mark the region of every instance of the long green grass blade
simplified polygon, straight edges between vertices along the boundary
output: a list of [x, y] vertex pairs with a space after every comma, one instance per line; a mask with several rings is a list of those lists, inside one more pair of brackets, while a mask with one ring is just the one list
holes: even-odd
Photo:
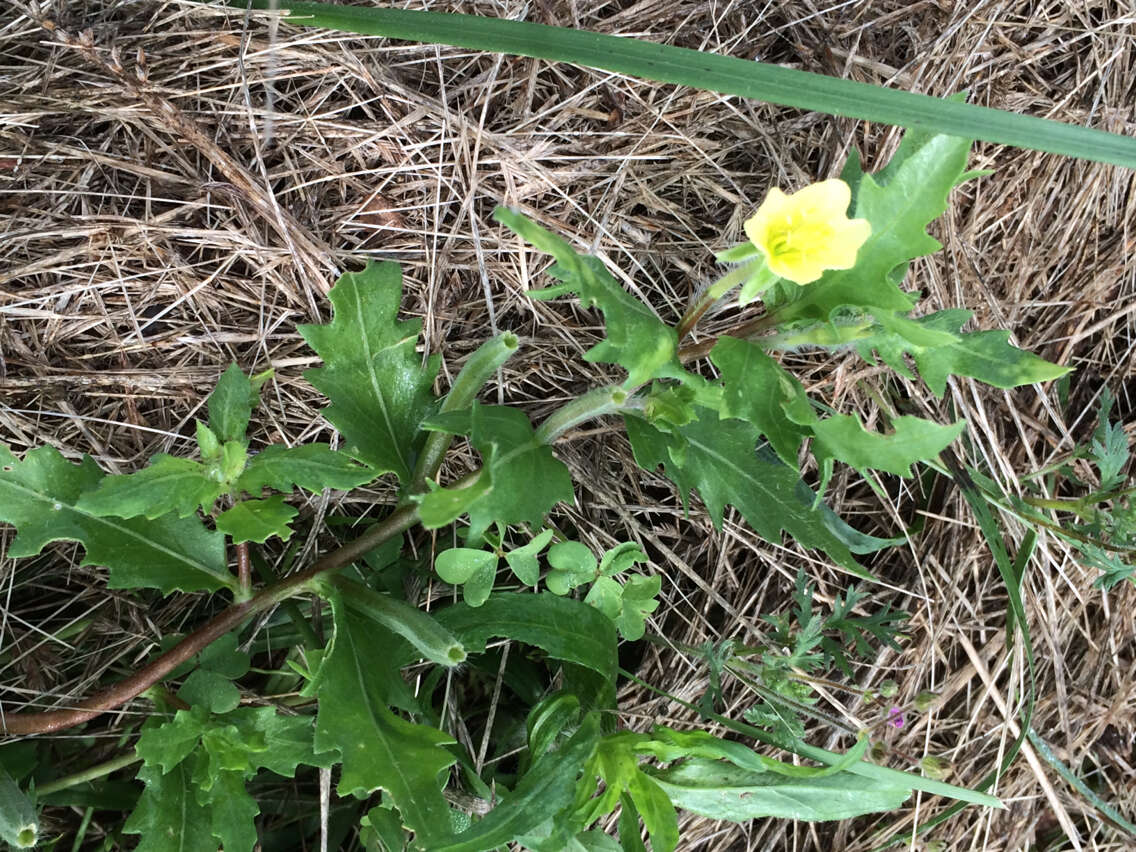
[[[534, 23], [469, 15], [277, 0], [250, 0], [253, 10], [281, 9], [290, 23], [427, 43], [435, 43], [571, 63], [658, 81], [684, 85], [808, 110], [1060, 154], [1073, 157], [1136, 168], [1136, 139], [1078, 126], [773, 65], [645, 41]], [[244, 6], [242, 0], [232, 0], [234, 6]]]

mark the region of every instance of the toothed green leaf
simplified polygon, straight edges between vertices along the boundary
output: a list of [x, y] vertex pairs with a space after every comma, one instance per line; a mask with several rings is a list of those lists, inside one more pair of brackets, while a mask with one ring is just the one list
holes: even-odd
[[219, 843], [214, 835], [212, 814], [209, 808], [198, 802], [192, 778], [193, 765], [187, 761], [179, 764], [165, 775], [159, 767], [146, 765], [139, 770], [137, 778], [145, 783], [145, 789], [122, 829], [124, 833], [142, 835], [135, 852], [169, 852], [172, 848], [182, 852], [217, 852]]
[[68, 463], [54, 447], [46, 446], [29, 451], [23, 460], [17, 460], [4, 445], [0, 445], [0, 520], [16, 526], [17, 534], [8, 546], [8, 557], [15, 558], [33, 556], [52, 541], [67, 540], [80, 542], [86, 550], [82, 563], [108, 566], [110, 588], [154, 587], [167, 594], [173, 591], [212, 591], [237, 585], [226, 565], [223, 534], [207, 531], [199, 519], [164, 515], [155, 519], [102, 517], [79, 507], [83, 494], [94, 490], [105, 476], [88, 456], [77, 464]]
[[925, 347], [885, 331], [857, 343], [857, 349], [866, 360], [874, 364], [874, 354], [902, 375], [913, 377], [904, 360], [905, 352], [912, 356], [923, 380], [937, 397], [942, 397], [945, 392], [947, 378], [952, 375], [971, 377], [990, 385], [1006, 389], [1055, 379], [1070, 372], [1071, 368], [1059, 366], [1009, 344], [1010, 332], [1003, 330], [996, 330], [962, 333], [958, 331], [972, 315], [970, 311], [952, 308], [917, 319], [919, 325], [932, 330], [955, 333], [956, 339], [950, 343]]
[[908, 146], [896, 167], [887, 170], [880, 182], [870, 174], [858, 173], [855, 192], [849, 217], [868, 220], [872, 230], [869, 238], [859, 251], [856, 264], [852, 269], [827, 271], [820, 280], [800, 290], [793, 301], [777, 309], [782, 322], [798, 320], [828, 321], [844, 306], [859, 306], [880, 317], [907, 313], [915, 305], [915, 298], [898, 287], [910, 260], [937, 251], [942, 245], [926, 232], [927, 225], [944, 212], [949, 194], [965, 170], [970, 140], [939, 135], [919, 139], [920, 144]]
[[420, 497], [420, 515], [431, 520], [423, 523], [429, 527], [442, 518], [446, 524], [462, 511], [468, 512], [470, 519], [470, 536], [476, 539], [493, 523], [512, 524], [529, 523], [540, 525], [555, 503], [573, 500], [571, 476], [549, 447], [538, 442], [528, 417], [521, 411], [505, 406], [489, 406], [475, 402], [471, 409], [443, 414], [427, 421], [426, 428], [458, 434], [469, 434], [471, 443], [483, 457], [483, 478], [487, 477], [488, 485], [481, 483], [465, 489], [437, 489]]
[[798, 410], [809, 410], [803, 386], [776, 361], [754, 343], [723, 336], [711, 351], [711, 360], [720, 369], [724, 384], [721, 407], [722, 417], [749, 421], [764, 435], [783, 462], [792, 466], [797, 466], [799, 446], [810, 433], [809, 429], [790, 418], [786, 412], [786, 406]]
[[234, 544], [251, 541], [261, 543], [274, 536], [278, 536], [282, 540], [288, 540], [293, 532], [290, 526], [291, 521], [297, 516], [298, 512], [296, 508], [285, 503], [283, 496], [275, 496], [263, 499], [250, 499], [239, 502], [216, 518], [216, 525], [218, 530], [231, 537]]
[[396, 669], [375, 658], [381, 651], [372, 643], [370, 625], [347, 610], [337, 594], [330, 597], [336, 626], [330, 652], [324, 662], [318, 688], [319, 708], [316, 727], [316, 747], [320, 752], [334, 750], [341, 754], [342, 768], [338, 787], [339, 795], [368, 794], [381, 789], [399, 811], [405, 826], [418, 833], [418, 842], [426, 846], [425, 840], [449, 834], [449, 809], [442, 795], [442, 774], [456, 759], [443, 746], [453, 743], [454, 738], [432, 726], [411, 723], [394, 714], [387, 706], [389, 691], [384, 680], [399, 677]]
[[719, 420], [715, 412], [700, 408], [699, 419], [675, 430], [671, 435], [660, 432], [641, 419], [629, 416], [624, 419], [637, 463], [648, 471], [664, 464], [666, 474], [677, 486], [685, 504], [691, 489], [697, 489], [716, 528], [721, 526], [724, 508], [728, 504], [734, 505], [758, 534], [775, 543], [780, 542], [781, 531], [785, 530], [804, 546], [821, 549], [839, 564], [860, 576], [868, 576], [853, 558], [846, 544], [831, 531], [822, 506], [815, 507], [801, 497], [799, 475], [796, 470], [780, 462], [771, 451], [756, 451], [761, 437], [757, 427], [742, 420]]
[[965, 429], [965, 420], [946, 426], [911, 416], [900, 416], [893, 419], [888, 435], [866, 430], [857, 416], [836, 414], [813, 423], [811, 428], [815, 436], [813, 452], [820, 464], [831, 466], [830, 460], [835, 459], [847, 464], [863, 474], [870, 468], [906, 477], [912, 476], [911, 465], [919, 461], [932, 460]]
[[398, 321], [397, 316], [402, 293], [400, 268], [393, 262], [369, 263], [362, 272], [344, 274], [328, 294], [334, 309], [333, 321], [323, 325], [300, 325], [298, 331], [326, 364], [306, 371], [304, 377], [329, 398], [330, 404], [322, 414], [345, 438], [348, 453], [375, 468], [375, 475], [393, 471], [404, 483], [409, 480], [419, 443], [419, 426], [435, 405], [431, 389], [439, 364], [438, 356], [429, 357], [425, 364], [415, 348], [422, 321]]
[[291, 492], [296, 486], [317, 493], [326, 488], [346, 490], [368, 483], [377, 477], [375, 469], [357, 463], [344, 453], [336, 452], [327, 444], [313, 443], [292, 447], [276, 444], [270, 445], [252, 457], [236, 484], [238, 489], [257, 496], [264, 487], [283, 492]]
[[226, 490], [224, 484], [210, 476], [206, 467], [197, 461], [160, 454], [154, 457], [148, 466], [132, 474], [105, 476], [94, 491], [83, 494], [76, 507], [95, 515], [125, 518], [144, 517], [151, 520], [172, 512], [183, 518], [194, 515], [199, 507], [207, 513], [217, 498]]
[[207, 400], [209, 416], [209, 427], [220, 442], [245, 440], [248, 424], [256, 399], [256, 394], [249, 379], [235, 363], [229, 366], [221, 376], [216, 387]]
[[598, 258], [578, 254], [567, 242], [513, 210], [499, 206], [494, 212], [494, 217], [541, 251], [553, 256], [557, 263], [548, 272], [565, 283], [558, 286], [530, 293], [534, 298], [545, 299], [557, 298], [567, 292], [576, 293], [585, 307], [598, 307], [604, 314], [607, 338], [590, 349], [584, 356], [587, 361], [619, 364], [628, 372], [627, 386], [637, 386], [657, 377], [679, 377], [684, 373], [677, 359], [677, 335], [673, 328], [664, 324], [647, 305], [623, 289]]

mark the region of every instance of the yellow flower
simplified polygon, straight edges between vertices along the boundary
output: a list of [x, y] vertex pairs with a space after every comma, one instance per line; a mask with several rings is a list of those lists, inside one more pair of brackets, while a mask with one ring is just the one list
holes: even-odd
[[863, 219], [848, 219], [846, 213], [851, 197], [849, 186], [838, 178], [812, 184], [789, 196], [773, 187], [755, 214], [743, 224], [745, 233], [762, 254], [770, 271], [782, 278], [804, 285], [816, 280], [828, 269], [850, 269], [855, 263], [857, 252], [871, 234], [870, 222]]

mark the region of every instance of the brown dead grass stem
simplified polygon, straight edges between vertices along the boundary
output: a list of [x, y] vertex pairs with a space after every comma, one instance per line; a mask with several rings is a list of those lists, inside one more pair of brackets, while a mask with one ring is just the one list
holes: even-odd
[[[336, 271], [382, 257], [403, 263], [410, 313], [424, 317], [426, 348], [444, 353], [441, 387], [490, 331], [512, 329], [525, 340], [491, 397], [522, 405], [538, 420], [554, 405], [611, 376], [578, 358], [596, 334], [597, 317], [566, 302], [533, 302], [525, 291], [545, 284], [545, 261], [487, 218], [494, 205], [507, 202], [601, 257], [626, 285], [673, 322], [713, 271], [711, 253], [740, 238], [741, 225], [772, 183], [790, 189], [832, 174], [853, 144], [875, 169], [895, 150], [898, 131], [544, 62], [293, 28], [177, 0], [23, 0], [0, 4], [0, 438], [18, 451], [44, 442], [126, 472], [156, 452], [185, 448], [209, 387], [231, 359], [249, 371], [275, 367], [253, 443], [328, 437], [317, 413], [322, 401], [299, 377], [314, 361], [294, 325], [328, 318], [324, 295]], [[940, 419], [969, 419], [968, 457], [1013, 491], [1020, 475], [1064, 457], [1087, 433], [1094, 398], [1104, 384], [1118, 392], [1117, 414], [1133, 429], [1136, 276], [1133, 172], [983, 144], [972, 163], [995, 174], [963, 186], [937, 232], [945, 250], [911, 271], [928, 309], [961, 306], [975, 311], [977, 327], [1011, 329], [1018, 344], [1077, 367], [1066, 412], [1047, 388], [1003, 392], [953, 380], [944, 401], [855, 360], [792, 352], [784, 361], [837, 407], [877, 417], [872, 387]], [[1125, 0], [877, 0], [816, 5], [809, 0], [550, 0], [531, 5], [495, 0], [447, 0], [430, 8], [509, 16], [640, 36], [944, 96], [965, 88], [974, 102], [1136, 134], [1136, 17]], [[974, 783], [1010, 742], [1024, 683], [1020, 648], [1006, 646], [1004, 593], [972, 517], [953, 491], [886, 479], [886, 501], [848, 476], [832, 483], [838, 509], [863, 531], [892, 534], [922, 517], [925, 529], [908, 544], [870, 560], [883, 584], [872, 598], [914, 613], [903, 652], [884, 651], [856, 672], [861, 687], [894, 677], [905, 703], [927, 688], [943, 696], [931, 712], [887, 736], [901, 753], [946, 757], [956, 783]], [[641, 541], [666, 579], [656, 631], [687, 645], [764, 636], [760, 614], [785, 608], [797, 569], [805, 567], [829, 602], [850, 580], [814, 554], [761, 540], [732, 513], [718, 535], [697, 505], [686, 515], [664, 479], [638, 473], [618, 431], [600, 426], [569, 435], [557, 449], [579, 480], [576, 503], [557, 516], [598, 549], [626, 539]], [[1105, 594], [1090, 588], [1095, 575], [1054, 539], [1042, 535], [1022, 589], [1040, 658], [1036, 729], [1061, 758], [1132, 819], [1136, 724], [1136, 595], [1130, 585]], [[199, 601], [107, 592], [100, 569], [74, 567], [74, 548], [62, 546], [41, 558], [3, 567], [0, 700], [11, 709], [71, 704], [146, 656], [164, 634], [200, 625], [210, 609]], [[943, 850], [1132, 849], [1047, 767], [1022, 759], [997, 781], [1007, 812], [966, 811], [930, 834]], [[899, 814], [819, 826], [772, 820], [734, 827], [685, 816], [683, 850], [868, 850], [887, 832], [903, 837], [943, 806], [923, 799]], [[648, 644], [637, 674], [689, 701], [707, 687], [705, 669], [678, 652]], [[629, 686], [621, 697], [628, 726], [698, 723], [683, 707]], [[379, 489], [302, 506], [306, 514], [364, 515], [393, 497]], [[833, 690], [828, 710], [874, 722], [872, 710]], [[722, 313], [699, 325], [694, 345], [749, 317]], [[726, 713], [741, 715], [753, 696], [728, 682]], [[848, 746], [839, 735], [815, 731], [817, 745]], [[114, 724], [94, 733], [113, 747]]]

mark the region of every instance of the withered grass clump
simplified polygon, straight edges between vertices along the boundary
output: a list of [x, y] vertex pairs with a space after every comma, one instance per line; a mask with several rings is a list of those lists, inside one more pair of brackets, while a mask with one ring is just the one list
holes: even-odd
[[[323, 430], [319, 398], [298, 376], [315, 361], [294, 326], [328, 319], [324, 294], [337, 273], [368, 257], [399, 260], [430, 349], [445, 356], [442, 378], [494, 329], [522, 334], [526, 349], [503, 372], [500, 395], [537, 416], [604, 375], [578, 360], [598, 317], [525, 297], [545, 280], [540, 259], [487, 217], [497, 203], [511, 204], [622, 270], [623, 282], [673, 322], [695, 289], [711, 277], [722, 230], [734, 240], [770, 184], [794, 188], [829, 175], [853, 144], [873, 168], [893, 151], [899, 131], [545, 62], [300, 29], [182, 1], [12, 0], [0, 9], [0, 439], [18, 451], [48, 443], [122, 473], [192, 440], [193, 420], [214, 380], [232, 359], [247, 370], [276, 368], [253, 441], [307, 441]], [[962, 187], [938, 234], [946, 249], [910, 273], [930, 308], [969, 307], [982, 327], [1012, 329], [1019, 345], [1075, 368], [1068, 412], [1034, 387], [1006, 393], [955, 380], [941, 402], [915, 382], [888, 388], [926, 416], [970, 421], [970, 457], [1012, 492], [1019, 476], [1059, 460], [1091, 431], [1092, 399], [1105, 384], [1119, 395], [1114, 416], [1135, 422], [1136, 191], [1130, 170], [980, 144], [973, 165], [996, 173]], [[531, 20], [649, 38], [944, 96], [966, 88], [971, 101], [1135, 135], [1136, 23], [1128, 3], [877, 1], [819, 7], [810, 2], [707, 3], [702, 0], [552, 0], [523, 7]], [[934, 709], [886, 735], [899, 754], [948, 759], [954, 783], [972, 784], [992, 769], [1014, 735], [1025, 677], [1020, 645], [1006, 646], [1004, 590], [976, 525], [956, 490], [886, 480], [886, 500], [851, 478], [832, 487], [838, 510], [864, 531], [892, 534], [920, 522], [910, 544], [875, 557], [870, 568], [887, 583], [874, 598], [914, 613], [903, 653], [884, 650], [857, 674], [865, 686], [896, 679], [904, 705], [925, 689], [942, 695]], [[557, 449], [585, 484], [563, 516], [597, 550], [630, 538], [665, 556], [661, 633], [688, 646], [762, 631], [759, 615], [787, 608], [796, 570], [804, 566], [829, 602], [850, 580], [810, 554], [761, 541], [735, 517], [716, 535], [697, 506], [687, 517], [665, 480], [637, 475], [627, 444], [593, 428]], [[1061, 758], [1130, 819], [1136, 811], [1136, 595], [1130, 583], [1102, 595], [1071, 552], [1044, 535], [1022, 584], [1040, 663], [1035, 728]], [[9, 710], [63, 706], [146, 655], [161, 638], [201, 619], [206, 603], [109, 593], [99, 568], [78, 568], [73, 547], [23, 563], [5, 562], [0, 701]], [[966, 810], [929, 834], [944, 849], [1133, 848], [1029, 749], [995, 786], [1008, 811]], [[685, 816], [685, 850], [865, 850], [934, 816], [942, 803], [916, 800], [899, 814], [817, 827], [772, 820], [737, 827]], [[837, 405], [879, 416], [868, 386], [884, 375], [857, 359], [795, 353], [790, 366]], [[695, 700], [707, 686], [705, 669], [679, 653], [648, 645], [637, 674], [679, 696]], [[699, 722], [693, 713], [630, 685], [622, 697], [628, 727]], [[312, 502], [305, 515], [362, 514], [393, 496], [380, 491]], [[486, 1], [436, 4], [431, 8], [516, 17], [521, 6]], [[832, 691], [828, 710], [874, 724], [880, 712]], [[118, 754], [113, 714], [95, 736], [91, 762]], [[740, 684], [727, 683], [727, 712], [739, 716], [753, 699]], [[55, 829], [73, 831], [80, 814], [61, 808], [47, 812]], [[848, 746], [835, 732], [814, 730], [817, 745]], [[704, 334], [729, 327], [726, 315], [705, 325]]]

